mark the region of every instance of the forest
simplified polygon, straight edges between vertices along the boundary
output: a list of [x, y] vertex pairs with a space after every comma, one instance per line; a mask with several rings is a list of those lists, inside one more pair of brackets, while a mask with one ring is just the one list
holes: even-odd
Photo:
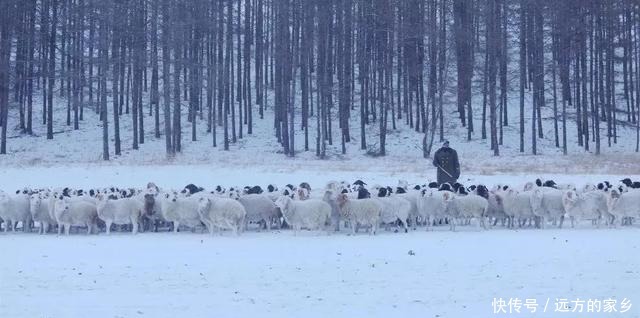
[[[312, 152], [319, 158], [325, 158], [327, 145], [339, 145], [344, 155], [349, 143], [384, 157], [387, 134], [402, 126], [421, 136], [423, 156], [430, 156], [436, 143], [448, 138], [444, 128], [450, 121], [465, 129], [467, 141], [477, 137], [489, 140], [490, 151], [497, 157], [505, 142], [516, 142], [521, 152], [538, 153], [538, 140], [549, 137], [565, 155], [571, 142], [597, 155], [622, 140], [635, 143], [635, 152], [640, 148], [640, 3], [633, 0], [128, 0], [0, 0], [0, 154], [7, 154], [8, 134], [32, 135], [35, 127], [46, 127], [45, 139], [56, 139], [55, 118], [76, 131], [83, 125], [101, 125], [102, 159], [120, 155], [124, 148], [139, 149], [150, 136], [164, 140], [167, 157], [180, 153], [184, 142], [195, 141], [203, 130], [210, 139], [210, 146], [229, 150], [231, 145], [253, 134], [256, 125], [270, 125], [284, 155], [294, 156], [301, 151]], [[519, 138], [506, 139], [507, 126], [514, 126]], [[552, 135], [546, 136], [542, 125], [552, 125]], [[132, 143], [123, 145], [123, 135], [130, 135]], [[131, 129], [122, 129], [123, 121], [131, 122]], [[366, 149], [375, 138], [377, 149]]]

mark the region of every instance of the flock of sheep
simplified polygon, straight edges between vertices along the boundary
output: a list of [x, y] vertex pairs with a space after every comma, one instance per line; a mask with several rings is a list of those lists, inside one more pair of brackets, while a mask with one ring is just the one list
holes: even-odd
[[226, 189], [220, 186], [209, 191], [189, 183], [182, 191], [164, 190], [150, 182], [145, 189], [119, 189], [114, 187], [87, 191], [70, 189], [25, 189], [10, 193], [0, 192], [0, 226], [6, 231], [19, 229], [30, 231], [37, 227], [39, 233], [44, 234], [53, 231], [69, 234], [72, 227], [86, 228], [88, 234], [103, 231], [109, 234], [112, 228], [134, 232], [167, 230], [175, 232], [186, 229], [195, 231], [204, 227], [212, 234], [226, 230], [238, 234], [252, 227], [260, 229], [289, 228], [296, 233], [303, 229], [313, 230], [340, 231], [340, 225], [347, 226], [354, 235], [361, 228], [374, 235], [381, 226], [387, 230], [406, 231], [420, 227], [447, 226], [454, 231], [457, 225], [469, 225], [472, 221], [485, 228], [499, 225], [510, 228], [521, 227], [543, 228], [549, 225], [562, 227], [564, 220], [570, 220], [572, 227], [578, 221], [589, 220], [595, 226], [630, 225], [640, 217], [640, 183], [626, 178], [617, 185], [606, 182], [586, 185], [579, 189], [570, 184], [560, 185], [551, 180], [530, 182], [518, 189], [508, 186], [497, 185], [490, 189], [483, 185], [439, 184], [410, 185], [405, 181], [400, 181], [396, 187], [369, 185], [359, 179], [353, 183], [331, 181], [322, 189], [312, 190], [307, 182], [298, 186], [286, 185], [281, 192], [275, 185], [270, 185], [264, 190], [259, 186]]

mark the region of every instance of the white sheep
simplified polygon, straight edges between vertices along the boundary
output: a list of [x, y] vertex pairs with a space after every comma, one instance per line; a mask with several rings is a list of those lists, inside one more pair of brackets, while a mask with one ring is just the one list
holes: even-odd
[[558, 228], [562, 228], [565, 212], [565, 208], [563, 202], [563, 191], [557, 189], [546, 187], [541, 187], [537, 189], [540, 190], [542, 194], [542, 199], [540, 209], [534, 211], [535, 214], [540, 217], [541, 226], [544, 227], [545, 223], [545, 220], [553, 220], [554, 224], [559, 220]]
[[158, 187], [151, 187], [146, 190], [142, 195], [144, 204], [143, 211], [141, 219], [142, 226], [142, 230], [145, 231], [149, 230], [152, 226], [157, 233], [159, 223], [166, 222], [161, 213], [160, 208], [161, 203], [156, 201], [161, 199], [159, 199], [160, 191]]
[[330, 222], [331, 208], [329, 204], [321, 200], [314, 199], [310, 199], [302, 201], [293, 200], [287, 196], [283, 196], [276, 200], [276, 204], [281, 210], [286, 222], [294, 228], [294, 236], [300, 229], [305, 228], [312, 230], [318, 230], [324, 228], [327, 223]]
[[515, 224], [515, 220], [519, 220], [519, 225], [523, 226], [526, 220], [530, 220], [535, 217], [534, 210], [539, 210], [541, 205], [542, 198], [542, 194], [539, 190], [521, 192], [511, 189], [504, 191], [503, 200], [504, 211], [510, 219], [510, 224], [512, 228]]
[[111, 224], [125, 225], [132, 224], [132, 233], [136, 234], [138, 230], [140, 219], [144, 209], [144, 201], [138, 197], [131, 197], [114, 200], [108, 199], [106, 195], [100, 194], [96, 196], [97, 200], [97, 205], [96, 203], [98, 217], [105, 222], [107, 235], [111, 234], [110, 233]]
[[271, 230], [271, 225], [274, 220], [279, 224], [279, 209], [267, 194], [248, 194], [237, 197], [237, 200], [244, 208], [246, 212], [245, 227], [251, 222], [259, 223], [260, 222], [265, 222], [267, 230]]
[[243, 229], [245, 222], [246, 212], [244, 206], [239, 202], [235, 200], [227, 198], [222, 198], [212, 195], [211, 196], [199, 198], [198, 211], [201, 221], [206, 225], [209, 230], [210, 234], [214, 234], [214, 229], [227, 229], [232, 231], [237, 236]]
[[488, 206], [488, 200], [475, 194], [461, 195], [456, 195], [445, 191], [443, 194], [447, 208], [446, 213], [453, 218], [449, 221], [451, 231], [455, 231], [456, 219], [463, 219], [465, 220], [476, 219], [479, 225], [486, 229], [485, 219]]
[[504, 220], [510, 220], [506, 213], [504, 208], [503, 197], [504, 193], [501, 191], [492, 191], [488, 193], [488, 206], [486, 214], [487, 217], [490, 221], [493, 220], [493, 226], [495, 226], [499, 220], [502, 220], [502, 224], [504, 227]]
[[429, 230], [435, 220], [443, 219], [447, 217], [446, 212], [447, 206], [445, 200], [444, 195], [450, 192], [444, 191], [440, 191], [429, 189], [423, 189], [420, 196], [417, 201], [417, 210], [419, 215], [425, 220], [427, 225], [426, 229]]
[[172, 193], [161, 193], [156, 201], [162, 216], [167, 222], [173, 222], [174, 228], [174, 232], [177, 233], [180, 225], [183, 225], [194, 228], [201, 224], [200, 217], [198, 211], [198, 201], [201, 196], [181, 197], [178, 193], [174, 192]]
[[22, 227], [25, 232], [29, 231], [32, 218], [30, 211], [30, 194], [19, 193], [10, 195], [3, 192], [0, 195], [0, 218], [4, 219], [5, 225], [4, 231], [7, 232], [10, 226], [15, 232], [18, 222], [22, 222]]
[[322, 200], [328, 203], [331, 207], [331, 222], [334, 226], [335, 231], [338, 232], [340, 231], [340, 220], [341, 222], [340, 213], [340, 209], [336, 201], [337, 197], [335, 190], [325, 190]]
[[621, 193], [617, 190], [611, 190], [607, 200], [608, 212], [615, 217], [614, 222], [618, 222], [621, 226], [626, 218], [640, 218], [640, 191], [632, 191]]
[[371, 236], [376, 233], [383, 207], [382, 203], [376, 199], [353, 199], [348, 195], [343, 193], [338, 195], [336, 199], [337, 204], [340, 209], [341, 218], [349, 222], [352, 228], [352, 232], [355, 236], [357, 232], [358, 226], [369, 227]]
[[604, 192], [598, 191], [590, 191], [579, 194], [575, 191], [571, 190], [565, 192], [563, 196], [563, 202], [567, 217], [569, 217], [571, 221], [571, 226], [574, 227], [576, 221], [585, 220], [591, 220], [598, 228], [602, 219], [609, 221], [609, 216], [607, 204], [607, 196]]
[[46, 234], [50, 226], [56, 224], [55, 218], [51, 216], [50, 212], [51, 210], [51, 200], [52, 195], [44, 192], [39, 192], [31, 195], [30, 200], [30, 211], [32, 218], [34, 222], [39, 222], [40, 226], [39, 230], [39, 234]]
[[376, 197], [375, 199], [379, 201], [383, 207], [380, 218], [380, 222], [388, 226], [389, 224], [396, 223], [398, 220], [402, 222], [402, 226], [405, 232], [408, 232], [407, 225], [407, 221], [409, 217], [411, 210], [411, 203], [406, 199], [401, 197], [395, 196], [391, 196], [389, 197]]
[[397, 197], [402, 198], [406, 200], [410, 203], [409, 217], [408, 218], [413, 224], [415, 230], [415, 228], [417, 223], [420, 216], [421, 216], [418, 210], [418, 199], [420, 196], [420, 191], [410, 190], [405, 193], [400, 193], [396, 194]]
[[97, 214], [97, 210], [96, 205], [81, 199], [64, 197], [60, 197], [55, 200], [54, 209], [54, 213], [56, 221], [58, 224], [58, 235], [60, 235], [64, 227], [65, 230], [65, 234], [69, 235], [71, 225], [72, 226], [87, 226], [87, 233], [91, 235], [92, 229], [96, 226]]

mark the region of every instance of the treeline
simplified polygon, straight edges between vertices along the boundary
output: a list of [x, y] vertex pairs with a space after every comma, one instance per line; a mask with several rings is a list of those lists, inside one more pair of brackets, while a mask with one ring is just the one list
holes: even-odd
[[[132, 134], [132, 149], [145, 143], [145, 132], [153, 130], [155, 138], [165, 138], [168, 156], [180, 152], [183, 139], [197, 140], [199, 129], [206, 129], [213, 147], [225, 147], [253, 133], [257, 118], [263, 119], [266, 112], [273, 112], [273, 130], [286, 155], [293, 156], [298, 150], [311, 151], [325, 158], [327, 145], [339, 144], [345, 154], [348, 142], [385, 156], [387, 133], [404, 124], [423, 136], [423, 154], [429, 157], [434, 141], [445, 139], [444, 124], [454, 116], [466, 128], [468, 140], [477, 135], [489, 140], [494, 154], [499, 156], [507, 125], [519, 127], [519, 151], [537, 153], [539, 138], [552, 138], [565, 153], [570, 142], [600, 154], [603, 140], [609, 147], [623, 138], [635, 138], [638, 151], [640, 104], [640, 4], [633, 0], [237, 0], [1, 0], [0, 5], [0, 153], [6, 153], [7, 129], [15, 127], [23, 134], [32, 134], [34, 125], [46, 125], [46, 139], [54, 139], [54, 118], [61, 118], [76, 130], [84, 123], [85, 111], [96, 112], [103, 123], [103, 159], [122, 153], [121, 133]], [[544, 136], [542, 109], [552, 112], [553, 136]], [[120, 120], [132, 121], [131, 131], [120, 131]], [[636, 136], [624, 136], [619, 133], [625, 127], [636, 130]], [[8, 112], [16, 110], [17, 123], [8, 122]], [[511, 123], [509, 113], [519, 111], [519, 121]], [[190, 136], [182, 136], [184, 124], [189, 125]], [[577, 130], [569, 133], [567, 122]], [[294, 138], [303, 138], [305, 143], [296, 143]], [[530, 137], [525, 135], [528, 120]], [[53, 105], [66, 102], [66, 108]]]

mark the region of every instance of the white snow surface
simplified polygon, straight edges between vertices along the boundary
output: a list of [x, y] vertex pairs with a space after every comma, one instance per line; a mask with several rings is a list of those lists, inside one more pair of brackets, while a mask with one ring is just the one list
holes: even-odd
[[[412, 184], [422, 184], [435, 179], [436, 170], [425, 160], [418, 165], [410, 165], [400, 162], [387, 162], [383, 165], [371, 167], [360, 167], [368, 170], [357, 171], [358, 167], [348, 163], [325, 161], [312, 162], [305, 164], [292, 160], [290, 165], [284, 160], [274, 165], [231, 165], [227, 163], [207, 165], [149, 165], [143, 166], [111, 165], [91, 165], [75, 164], [66, 166], [4, 167], [0, 170], [0, 189], [9, 192], [26, 187], [36, 188], [49, 187], [66, 187], [83, 188], [117, 186], [142, 188], [149, 182], [153, 182], [162, 188], [179, 189], [190, 183], [210, 189], [218, 185], [228, 187], [232, 186], [259, 185], [264, 187], [271, 183], [280, 186], [307, 182], [315, 189], [323, 188], [329, 181], [345, 181], [352, 182], [359, 178], [370, 184], [381, 184], [395, 186], [399, 180], [405, 180]], [[518, 186], [538, 178], [545, 180], [552, 179], [559, 183], [571, 183], [580, 187], [586, 183], [596, 183], [607, 180], [616, 185], [620, 179], [628, 177], [634, 180], [640, 179], [640, 174], [557, 174], [549, 173], [533, 174], [524, 172], [517, 174], [499, 174], [495, 171], [491, 174], [469, 174], [463, 173], [459, 181], [464, 184], [482, 183], [489, 186], [496, 184]]]
[[[553, 313], [555, 299], [624, 298], [640, 301], [637, 288], [640, 280], [640, 236], [636, 227], [616, 230], [498, 230], [486, 231], [385, 233], [375, 236], [334, 234], [329, 236], [320, 232], [306, 232], [294, 237], [290, 231], [265, 233], [247, 233], [240, 237], [161, 233], [132, 236], [128, 234], [60, 237], [29, 234], [1, 235], [0, 248], [3, 252], [0, 264], [0, 311], [4, 317], [486, 317], [495, 316], [491, 304], [494, 298], [536, 298], [541, 308], [549, 297], [548, 317], [586, 317], [584, 313]], [[633, 307], [628, 313], [611, 315], [601, 313], [596, 316], [639, 317], [640, 311]]]

